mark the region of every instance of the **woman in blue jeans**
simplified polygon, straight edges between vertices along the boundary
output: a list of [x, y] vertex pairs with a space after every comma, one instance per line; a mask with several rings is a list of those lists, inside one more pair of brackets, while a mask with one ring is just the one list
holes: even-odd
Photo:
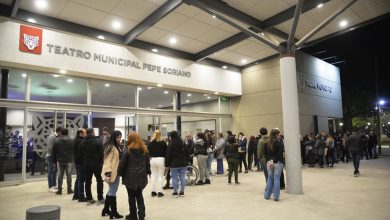
[[284, 163], [283, 159], [284, 145], [282, 140], [278, 138], [280, 131], [277, 129], [272, 129], [270, 135], [269, 140], [264, 150], [265, 157], [267, 162], [267, 166], [268, 176], [266, 187], [264, 194], [264, 199], [270, 199], [272, 192], [275, 201], [278, 201], [280, 196], [280, 177], [283, 169]]
[[[187, 165], [189, 162], [189, 158], [188, 149], [185, 144], [180, 138], [176, 131], [170, 131], [168, 137], [170, 142], [168, 146], [165, 161], [165, 167], [170, 168], [173, 186], [174, 191], [172, 196], [176, 197], [184, 197], [185, 183], [186, 183], [185, 178], [185, 174], [187, 169]], [[180, 177], [180, 182], [181, 184], [180, 191], [178, 194], [178, 182]]]
[[105, 177], [105, 182], [108, 184], [109, 188], [108, 192], [106, 196], [105, 205], [102, 211], [102, 216], [110, 215], [110, 219], [115, 218], [122, 218], [124, 217], [117, 212], [116, 193], [118, 189], [120, 178], [118, 174], [118, 168], [121, 156], [121, 151], [119, 147], [121, 140], [122, 136], [121, 132], [116, 130], [111, 135], [108, 141], [104, 145], [104, 162], [103, 166], [102, 173]]

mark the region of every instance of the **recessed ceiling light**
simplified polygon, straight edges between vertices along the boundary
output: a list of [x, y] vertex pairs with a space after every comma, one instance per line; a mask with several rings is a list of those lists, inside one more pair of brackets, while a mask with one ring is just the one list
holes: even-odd
[[241, 62], [242, 64], [246, 64], [247, 62], [247, 60], [246, 59], [242, 59]]
[[317, 8], [321, 8], [323, 5], [323, 3], [321, 3], [317, 5]]
[[189, 103], [190, 101], [191, 100], [186, 100], [186, 103]]
[[164, 85], [160, 84], [157, 84], [158, 87], [162, 87]]
[[36, 23], [36, 20], [33, 18], [28, 18], [27, 21], [31, 23]]
[[211, 99], [210, 95], [209, 97], [208, 95], [207, 99]]
[[159, 106], [158, 104], [158, 107], [162, 107], [161, 103]]
[[339, 23], [340, 27], [344, 27], [347, 26], [348, 22], [345, 20], [343, 20]]
[[47, 1], [45, 0], [36, 0], [35, 3], [36, 7], [39, 9], [46, 9], [48, 5]]
[[264, 36], [265, 36], [264, 32], [261, 32], [261, 35]]
[[211, 16], [215, 19], [217, 17], [214, 15]]
[[204, 96], [208, 96], [208, 94], [204, 94]]
[[52, 74], [52, 75], [54, 78], [58, 78], [60, 76], [56, 74]]
[[158, 51], [158, 49], [154, 48], [150, 51], [157, 53]]
[[112, 24], [113, 28], [117, 29], [121, 28], [122, 24], [118, 21], [113, 21]]
[[224, 69], [227, 69], [227, 66], [225, 65], [221, 67]]
[[148, 90], [152, 89], [154, 87], [147, 87]]
[[97, 39], [103, 40], [106, 38], [102, 35], [100, 35], [96, 37], [99, 38]]
[[142, 91], [142, 87], [138, 87], [138, 91]]
[[21, 76], [25, 78], [27, 77], [27, 74], [26, 73], [22, 73], [22, 75]]
[[187, 96], [190, 97], [193, 95], [190, 93], [188, 93]]
[[171, 37], [169, 40], [169, 43], [172, 44], [176, 44], [177, 43], [177, 39], [175, 37]]
[[214, 94], [217, 95], [220, 93], [216, 91]]
[[105, 83], [105, 87], [110, 87], [110, 84], [109, 83]]
[[65, 70], [59, 70], [59, 73], [64, 74], [68, 72]]
[[168, 94], [169, 92], [168, 91], [164, 91], [164, 94]]
[[68, 84], [69, 83], [73, 83], [73, 79], [67, 79]]

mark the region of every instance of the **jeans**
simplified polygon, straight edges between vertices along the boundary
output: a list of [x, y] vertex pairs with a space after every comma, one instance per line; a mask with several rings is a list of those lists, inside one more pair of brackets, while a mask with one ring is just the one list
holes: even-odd
[[267, 166], [268, 172], [268, 178], [266, 187], [265, 191], [264, 196], [265, 199], [269, 199], [273, 191], [273, 196], [275, 200], [278, 200], [280, 196], [280, 178], [283, 168], [283, 163], [279, 162], [278, 162], [274, 164], [272, 168], [271, 168]]
[[138, 218], [140, 219], [144, 219], [145, 217], [145, 208], [144, 199], [142, 193], [142, 189], [138, 188], [138, 189], [134, 191], [134, 190], [128, 187], [126, 187], [128, 195], [128, 200], [130, 212], [130, 216], [129, 214], [130, 219], [137, 219], [137, 206], [138, 208]]
[[[151, 175], [152, 191], [155, 192], [162, 192], [163, 181], [165, 169], [165, 158], [163, 157], [151, 157], [150, 161], [151, 169]], [[156, 189], [157, 187], [157, 191]]]
[[255, 164], [256, 166], [258, 171], [262, 170], [261, 169], [260, 161], [256, 153], [253, 155], [255, 155], [254, 158]]
[[108, 187], [109, 187], [107, 194], [109, 196], [114, 196], [115, 198], [116, 194], [116, 193], [118, 190], [119, 185], [120, 181], [120, 177], [121, 176], [117, 175], [114, 182], [110, 183], [108, 183]]
[[56, 179], [57, 173], [56, 164], [53, 163], [52, 156], [48, 156], [47, 158], [48, 164], [48, 184], [49, 188], [53, 187], [57, 185]]
[[205, 179], [209, 179], [209, 173], [207, 169], [207, 164], [208, 156], [206, 155], [197, 155], [197, 161], [200, 174], [200, 181], [204, 181]]
[[58, 180], [58, 189], [60, 190], [62, 189], [63, 181], [64, 172], [66, 172], [67, 184], [67, 190], [70, 191], [71, 191], [72, 187], [72, 178], [71, 174], [72, 170], [72, 163], [66, 163], [58, 162], [57, 165], [59, 171]]
[[219, 174], [223, 174], [224, 173], [223, 160], [224, 159], [217, 159], [217, 173]]
[[352, 152], [352, 158], [355, 171], [354, 169], [355, 174], [357, 172], [359, 172], [360, 160], [361, 155], [360, 153], [356, 153]]
[[265, 182], [267, 183], [268, 177], [268, 172], [266, 162], [262, 163], [261, 162], [261, 167], [264, 173], [265, 178]]
[[85, 197], [84, 193], [84, 189], [85, 177], [84, 178], [83, 173], [80, 165], [76, 164], [75, 163], [76, 171], [76, 179], [74, 185], [74, 198], [78, 198], [80, 199]]
[[180, 177], [181, 189], [180, 187], [180, 192], [184, 192], [186, 182], [185, 181], [185, 176], [187, 169], [187, 167], [181, 167], [177, 168], [170, 168], [171, 172], [173, 186], [174, 192], [178, 192], [178, 183]]
[[228, 166], [229, 170], [228, 175], [228, 181], [230, 184], [232, 176], [233, 172], [234, 172], [235, 177], [235, 181], [238, 182], [238, 171], [239, 159], [237, 158], [227, 158]]
[[323, 167], [324, 163], [324, 155], [318, 155], [318, 158], [320, 167]]
[[246, 170], [247, 172], [248, 168], [246, 157], [246, 152], [242, 152], [238, 154], [240, 155], [239, 165], [239, 170], [242, 171], [242, 163], [244, 163], [245, 172]]
[[96, 168], [83, 168], [83, 170], [85, 177], [85, 185], [86, 197], [88, 200], [92, 200], [91, 183], [92, 185], [92, 176], [94, 175], [96, 179], [97, 185], [97, 190], [98, 200], [102, 200], [103, 198], [103, 181], [101, 176], [102, 168], [103, 167], [100, 167]]
[[211, 153], [208, 154], [207, 163], [207, 172], [210, 174], [208, 175], [212, 175], [211, 167], [213, 159], [213, 154]]

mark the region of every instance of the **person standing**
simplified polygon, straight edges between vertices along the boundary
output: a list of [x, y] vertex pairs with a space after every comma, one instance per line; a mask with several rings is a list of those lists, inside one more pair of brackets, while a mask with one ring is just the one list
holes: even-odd
[[56, 188], [57, 182], [56, 184], [57, 178], [57, 168], [55, 163], [53, 163], [52, 154], [52, 149], [55, 141], [61, 134], [62, 127], [57, 127], [55, 133], [53, 133], [48, 137], [47, 144], [47, 153], [48, 171], [48, 179], [49, 191], [52, 192], [56, 192]]
[[246, 156], [247, 158], [247, 139], [242, 132], [239, 132], [238, 135], [239, 140], [238, 144], [240, 145], [239, 152], [240, 156], [239, 169], [240, 174], [242, 171], [242, 163], [244, 164], [245, 172], [246, 173], [248, 173], [248, 168], [247, 161]]
[[222, 174], [224, 173], [223, 160], [225, 157], [223, 153], [225, 146], [225, 142], [223, 138], [223, 134], [220, 132], [218, 132], [217, 135], [217, 140], [215, 145], [214, 154], [217, 160], [217, 170], [216, 174]]
[[111, 135], [108, 140], [104, 145], [104, 162], [102, 171], [102, 175], [105, 177], [105, 181], [108, 185], [109, 188], [106, 196], [105, 203], [104, 207], [102, 211], [102, 216], [109, 215], [110, 219], [117, 218], [122, 218], [124, 217], [117, 212], [117, 200], [116, 194], [119, 186], [120, 178], [118, 174], [118, 168], [120, 159], [121, 151], [119, 147], [122, 136], [120, 131], [116, 130]]
[[368, 147], [369, 155], [371, 159], [373, 158], [377, 158], [377, 154], [376, 149], [377, 143], [378, 143], [376, 134], [374, 132], [370, 132], [369, 138], [368, 141]]
[[73, 140], [69, 137], [68, 136], [68, 129], [65, 128], [61, 130], [61, 137], [60, 137], [54, 142], [52, 151], [53, 161], [53, 162], [57, 162], [57, 166], [59, 171], [58, 180], [58, 191], [55, 193], [58, 195], [62, 195], [62, 189], [63, 179], [64, 173], [66, 173], [67, 181], [67, 193], [70, 194], [74, 193], [72, 189], [72, 178], [71, 174], [73, 162]]
[[[145, 207], [144, 200], [142, 192], [146, 186], [148, 182], [147, 176], [151, 176], [150, 163], [150, 159], [148, 150], [146, 146], [138, 134], [133, 132], [128, 135], [128, 144], [127, 148], [123, 153], [119, 164], [118, 171], [119, 175], [122, 176], [122, 182], [126, 187], [128, 195], [128, 200], [130, 213], [126, 217], [126, 219], [135, 220], [144, 220], [146, 215], [145, 211]], [[137, 215], [137, 207], [138, 209], [138, 218]]]
[[97, 184], [97, 194], [99, 203], [105, 203], [103, 196], [103, 181], [101, 176], [103, 163], [103, 157], [104, 155], [103, 150], [103, 146], [102, 142], [99, 137], [96, 137], [93, 128], [89, 128], [87, 131], [87, 136], [85, 140], [81, 142], [80, 147], [80, 162], [82, 167], [82, 171], [85, 176], [85, 185], [86, 197], [89, 203], [94, 203], [97, 201], [93, 200], [91, 189], [92, 179], [93, 174], [95, 176]]
[[164, 174], [165, 170], [165, 160], [167, 148], [167, 145], [163, 139], [160, 130], [155, 130], [155, 131], [152, 137], [151, 141], [148, 146], [148, 150], [150, 155], [150, 161], [152, 176], [151, 175], [152, 189], [151, 196], [153, 197], [157, 196], [159, 197], [163, 197], [164, 195], [162, 192]]
[[198, 182], [194, 184], [197, 185], [210, 184], [209, 173], [207, 169], [207, 162], [208, 156], [207, 147], [205, 144], [205, 138], [203, 133], [197, 133], [194, 139], [194, 152], [197, 159], [198, 166], [200, 174], [200, 178]]
[[257, 150], [257, 154], [260, 161], [261, 167], [264, 173], [266, 183], [268, 178], [268, 173], [266, 164], [267, 162], [265, 156], [264, 150], [269, 140], [269, 138], [267, 135], [268, 132], [266, 128], [264, 127], [263, 126], [260, 130], [261, 137], [258, 143]]
[[102, 135], [100, 137], [101, 140], [103, 145], [109, 140], [110, 136], [109, 129], [107, 127], [103, 127], [102, 131]]
[[77, 132], [73, 144], [74, 162], [76, 170], [76, 179], [74, 185], [74, 194], [72, 200], [77, 200], [80, 202], [86, 202], [86, 200], [84, 192], [84, 186], [85, 178], [83, 174], [80, 162], [79, 155], [79, 149], [80, 143], [84, 140], [87, 135], [86, 131], [84, 128], [80, 128]]
[[322, 132], [322, 134], [317, 136], [316, 147], [318, 155], [319, 164], [320, 168], [323, 168], [324, 164], [324, 159], [326, 144], [326, 133], [324, 132]]
[[360, 165], [360, 160], [362, 153], [363, 150], [365, 146], [364, 146], [366, 138], [366, 137], [363, 133], [359, 132], [356, 132], [349, 136], [348, 141], [349, 148], [352, 154], [352, 159], [354, 167], [354, 176], [356, 177], [360, 175], [359, 167]]
[[333, 167], [334, 165], [335, 159], [336, 161], [335, 154], [335, 142], [332, 135], [329, 134], [327, 140], [326, 139], [327, 150], [326, 155], [327, 163], [327, 167]]
[[267, 161], [268, 177], [266, 187], [264, 194], [264, 199], [270, 199], [272, 192], [275, 201], [278, 201], [280, 197], [280, 179], [284, 164], [283, 161], [284, 145], [282, 140], [278, 138], [280, 131], [277, 129], [272, 129], [270, 134], [270, 138], [267, 145], [264, 149], [265, 156]]
[[213, 140], [212, 136], [211, 131], [210, 131], [206, 129], [205, 133], [204, 134], [204, 143], [207, 149], [207, 157], [208, 155], [207, 162], [207, 171], [209, 175], [209, 176], [213, 176], [211, 167], [213, 159], [213, 151], [214, 147]]
[[256, 138], [254, 136], [250, 136], [250, 137], [248, 145], [248, 169], [249, 171], [253, 171], [252, 168], [252, 164], [257, 165], [256, 162], [256, 152], [255, 152], [257, 147]]
[[240, 154], [239, 155], [238, 149], [241, 147], [236, 143], [235, 136], [231, 135], [227, 137], [226, 143], [224, 151], [224, 155], [225, 155], [227, 159], [229, 172], [228, 173], [228, 184], [231, 184], [231, 179], [234, 171], [235, 180], [235, 184], [239, 184], [238, 177], [238, 170]]
[[[181, 196], [179, 197], [184, 197], [185, 183], [186, 185], [185, 174], [186, 174], [189, 155], [188, 154], [187, 148], [184, 143], [180, 138], [176, 131], [171, 131], [168, 135], [170, 142], [168, 146], [167, 151], [166, 157], [165, 166], [170, 168], [172, 179], [174, 192], [173, 192], [172, 196], [176, 197]], [[180, 191], [178, 194], [178, 187], [179, 177], [181, 186]]]
[[193, 139], [190, 132], [187, 131], [185, 134], [185, 137], [184, 142], [187, 148], [187, 150], [190, 156], [189, 161], [192, 166], [193, 164], [194, 148], [194, 144]]

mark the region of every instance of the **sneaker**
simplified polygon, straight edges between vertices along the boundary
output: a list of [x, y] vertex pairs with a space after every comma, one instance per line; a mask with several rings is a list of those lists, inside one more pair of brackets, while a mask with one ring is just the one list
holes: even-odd
[[184, 192], [180, 192], [179, 195], [180, 197], [184, 197]]
[[151, 192], [151, 196], [153, 197], [157, 196], [157, 193], [155, 192]]
[[240, 182], [236, 181], [235, 180], [235, 184], [240, 184]]
[[99, 199], [98, 202], [98, 204], [105, 204], [105, 199], [103, 198], [104, 199]]
[[179, 196], [177, 192], [173, 192], [172, 195], [173, 197], [178, 198]]
[[49, 192], [53, 192], [54, 193], [58, 191], [53, 187], [52, 186], [49, 190]]
[[211, 184], [210, 179], [206, 179], [204, 183], [205, 184]]
[[248, 173], [248, 170], [245, 170], [245, 173]]
[[91, 199], [89, 200], [87, 200], [87, 205], [91, 205], [97, 202], [95, 201], [97, 200]]
[[159, 192], [158, 195], [159, 198], [164, 196], [165, 195], [161, 192]]
[[78, 200], [78, 197], [77, 196], [73, 196], [72, 199], [73, 200]]
[[87, 198], [83, 197], [81, 198], [80, 199], [79, 197], [78, 202], [87, 202], [88, 201]]
[[67, 191], [67, 194], [73, 194], [75, 192], [71, 189]]
[[278, 201], [280, 200], [275, 198], [274, 201]]
[[62, 195], [62, 190], [58, 190], [56, 193], [56, 195]]
[[203, 185], [204, 184], [203, 181], [199, 181], [194, 184], [196, 185]]

